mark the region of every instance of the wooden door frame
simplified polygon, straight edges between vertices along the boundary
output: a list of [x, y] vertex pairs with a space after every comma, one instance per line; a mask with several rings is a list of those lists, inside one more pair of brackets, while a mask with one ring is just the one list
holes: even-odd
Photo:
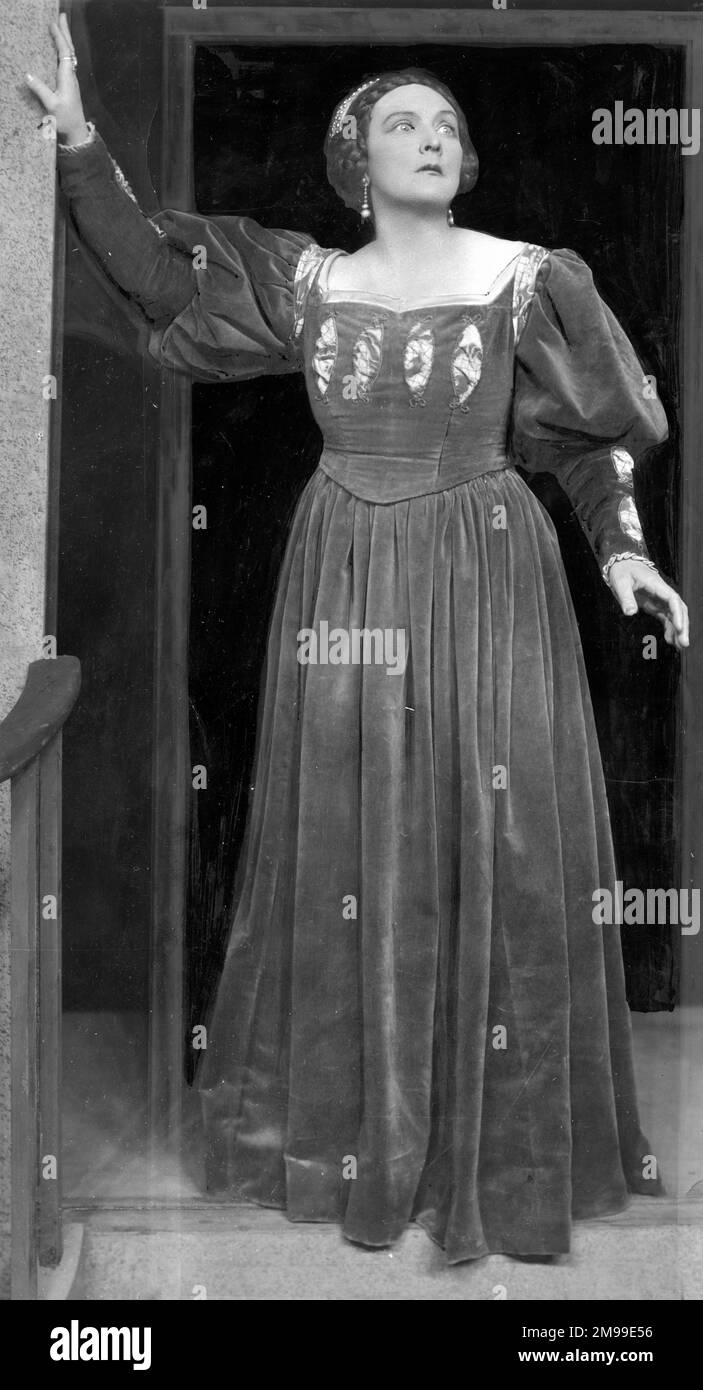
[[[199, 43], [334, 45], [431, 43], [501, 46], [653, 45], [682, 48], [685, 56], [686, 106], [703, 110], [703, 14], [622, 11], [607, 13], [493, 10], [275, 7], [198, 9], [185, 5], [164, 10], [163, 159], [161, 192], [163, 205], [193, 211], [193, 78], [195, 46]], [[162, 1143], [179, 1144], [184, 1034], [183, 979], [189, 824], [190, 768], [188, 728], [188, 614], [190, 593], [191, 493], [191, 383], [168, 372], [164, 378], [158, 487], [154, 779], [154, 910], [151, 999], [150, 1082], [152, 1129]], [[696, 465], [701, 436], [698, 414], [703, 396], [703, 264], [695, 252], [703, 234], [703, 154], [684, 160], [683, 307], [680, 340], [681, 378], [684, 384], [682, 420], [682, 483], [680, 539], [682, 589], [693, 615], [703, 610], [703, 573], [699, 539], [703, 531], [703, 473]], [[698, 643], [683, 659], [679, 727], [681, 887], [695, 887], [696, 865], [703, 857], [703, 806], [695, 796], [703, 781], [703, 704], [694, 695], [703, 690], [703, 646]], [[703, 935], [682, 937], [682, 1002], [703, 1000]]]

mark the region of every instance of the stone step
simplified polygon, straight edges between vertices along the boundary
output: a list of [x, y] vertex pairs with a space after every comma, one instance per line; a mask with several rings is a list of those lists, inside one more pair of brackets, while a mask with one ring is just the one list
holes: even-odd
[[658, 1203], [657, 1220], [653, 1219], [650, 1200], [635, 1198], [622, 1216], [575, 1224], [572, 1253], [553, 1264], [526, 1264], [502, 1255], [448, 1267], [442, 1253], [419, 1227], [410, 1227], [392, 1250], [368, 1250], [345, 1241], [335, 1225], [289, 1222], [282, 1213], [243, 1207], [106, 1211], [80, 1214], [84, 1229], [81, 1289], [72, 1295], [82, 1300], [191, 1301], [205, 1300], [341, 1301], [528, 1300], [581, 1300], [648, 1301], [700, 1299], [703, 1288], [703, 1201], [683, 1204]]

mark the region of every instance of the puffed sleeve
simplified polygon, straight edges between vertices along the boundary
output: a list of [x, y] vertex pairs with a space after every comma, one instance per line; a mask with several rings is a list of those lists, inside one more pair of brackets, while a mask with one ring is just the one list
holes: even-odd
[[113, 281], [138, 305], [152, 324], [148, 351], [160, 361], [203, 381], [218, 381], [300, 370], [296, 328], [296, 275], [303, 252], [317, 249], [313, 238], [303, 233], [264, 228], [248, 217], [208, 217], [166, 210], [151, 219], [143, 214], [123, 176], [96, 131], [88, 144], [58, 150], [59, 177], [78, 233]]
[[616, 554], [649, 558], [634, 500], [633, 471], [637, 459], [668, 436], [667, 421], [652, 378], [646, 373], [622, 327], [597, 292], [589, 268], [577, 253], [563, 249], [538, 255], [532, 293], [525, 295], [516, 318], [515, 376], [511, 447], [514, 460], [529, 472], [546, 471], [555, 475], [569, 498], [605, 577]]

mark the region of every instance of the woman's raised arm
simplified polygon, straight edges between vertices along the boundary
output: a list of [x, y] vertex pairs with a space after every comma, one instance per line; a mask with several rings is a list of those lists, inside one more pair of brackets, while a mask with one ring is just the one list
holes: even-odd
[[65, 14], [50, 26], [59, 59], [56, 91], [29, 73], [26, 81], [44, 107], [59, 140], [58, 161], [62, 189], [70, 201], [71, 212], [82, 240], [90, 247], [112, 279], [139, 304], [150, 319], [157, 323], [171, 322], [191, 300], [197, 287], [192, 257], [168, 241], [152, 222], [142, 213], [99, 137], [86, 122], [75, 66], [75, 54]]
[[303, 362], [300, 341], [305, 293], [326, 252], [307, 233], [265, 227], [242, 215], [209, 217], [168, 209], [149, 218], [143, 213], [97, 132], [86, 122], [76, 77], [70, 32], [64, 15], [52, 28], [59, 68], [56, 92], [32, 76], [28, 83], [42, 103], [59, 136], [58, 161], [61, 182], [77, 231], [112, 280], [140, 306], [153, 325], [147, 349], [159, 362], [203, 381], [239, 380], [256, 376], [301, 371]]

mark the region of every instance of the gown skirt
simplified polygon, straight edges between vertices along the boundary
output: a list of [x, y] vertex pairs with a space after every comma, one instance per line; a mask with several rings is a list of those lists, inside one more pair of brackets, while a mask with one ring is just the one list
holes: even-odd
[[[358, 499], [318, 468], [299, 500], [278, 584], [263, 680], [253, 787], [232, 931], [198, 1083], [204, 1100], [210, 1187], [286, 1211], [293, 1221], [339, 1220], [348, 1239], [372, 1246], [389, 1245], [414, 1218], [456, 1262], [490, 1253], [555, 1254], [569, 1250], [571, 1219], [611, 1213], [625, 1206], [627, 1190], [658, 1191], [658, 1179], [647, 1176], [647, 1142], [639, 1129], [618, 928], [593, 924], [593, 893], [616, 879], [604, 782], [579, 635], [553, 523], [518, 472], [510, 466], [443, 491], [384, 506]], [[334, 628], [389, 630], [388, 660], [339, 664], [318, 659], [333, 652]], [[331, 637], [315, 663], [298, 660], [303, 629], [318, 631], [324, 618]], [[405, 632], [405, 670], [397, 660], [399, 628]], [[503, 505], [511, 510], [509, 528], [495, 524]]]

